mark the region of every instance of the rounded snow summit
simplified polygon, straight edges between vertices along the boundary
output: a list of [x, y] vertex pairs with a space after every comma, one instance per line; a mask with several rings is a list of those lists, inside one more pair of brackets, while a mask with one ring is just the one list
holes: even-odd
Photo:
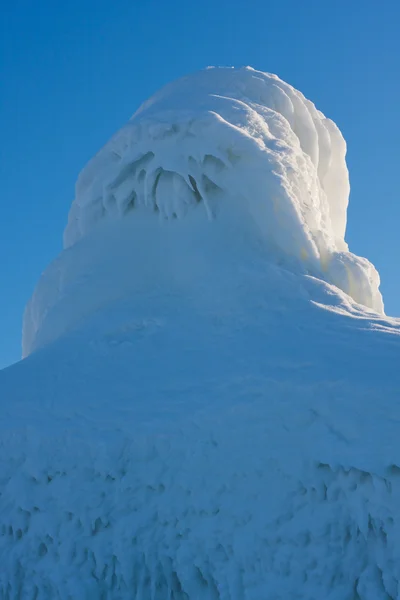
[[400, 497], [400, 320], [385, 317], [377, 272], [368, 260], [351, 254], [345, 241], [349, 180], [345, 159], [346, 146], [338, 127], [299, 92], [276, 76], [249, 69], [210, 68], [167, 85], [141, 106], [80, 173], [64, 237], [64, 249], [43, 274], [25, 311], [22, 361], [0, 372], [0, 599], [211, 600], [386, 600], [400, 597], [399, 501]]
[[[349, 193], [349, 179], [345, 160], [346, 146], [339, 129], [299, 92], [276, 76], [245, 68], [210, 68], [166, 86], [141, 106], [126, 125], [121, 128], [80, 173], [64, 237], [65, 248], [76, 253], [76, 267], [82, 261], [79, 243], [108, 230], [102, 238], [105, 245], [115, 223], [129, 219], [130, 233], [136, 242], [129, 277], [140, 279], [137, 261], [145, 259], [150, 246], [161, 245], [178, 247], [183, 228], [193, 234], [180, 240], [180, 247], [188, 262], [195, 240], [203, 232], [202, 242], [207, 246], [207, 237], [219, 237], [219, 244], [230, 248], [235, 259], [245, 250], [236, 246], [247, 245], [247, 255], [257, 246], [267, 263], [282, 266], [293, 273], [308, 274], [342, 289], [352, 300], [383, 314], [378, 273], [370, 262], [349, 252], [345, 239], [346, 217]], [[24, 355], [56, 336], [58, 329], [67, 330], [76, 325], [76, 320], [91, 311], [83, 297], [82, 316], [75, 305], [74, 315], [64, 314], [56, 306], [65, 299], [65, 271], [69, 269], [59, 261], [45, 274], [26, 313], [24, 332]], [[108, 264], [113, 253], [119, 264], [114, 238], [105, 249]], [[197, 248], [206, 261], [207, 247]], [[121, 226], [117, 238], [123, 235]], [[54, 327], [54, 310], [57, 322]]]

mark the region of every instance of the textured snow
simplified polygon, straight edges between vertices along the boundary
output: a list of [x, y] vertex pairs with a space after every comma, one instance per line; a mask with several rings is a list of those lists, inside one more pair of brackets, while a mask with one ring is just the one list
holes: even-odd
[[65, 245], [69, 246], [88, 233], [101, 220], [123, 215], [141, 205], [167, 219], [182, 218], [200, 202], [210, 219], [223, 218], [235, 203], [255, 219], [262, 235], [270, 246], [270, 260], [299, 261], [315, 275], [337, 285], [357, 301], [379, 311], [383, 311], [378, 275], [370, 263], [349, 253], [344, 239], [349, 191], [348, 173], [345, 161], [346, 145], [338, 128], [298, 91], [275, 76], [246, 68], [238, 69], [207, 69], [168, 85], [142, 105], [129, 121], [88, 164], [79, 177], [65, 237]]
[[[298, 91], [275, 76], [248, 68], [240, 69], [206, 69], [168, 85], [142, 105], [129, 121], [88, 164], [79, 176], [64, 238], [65, 247], [69, 248], [100, 226], [133, 215], [141, 222], [147, 214], [160, 221], [183, 220], [190, 216], [209, 231], [212, 226], [204, 222], [204, 214], [211, 223], [222, 221], [226, 228], [244, 220], [248, 223], [247, 234], [250, 245], [256, 239], [267, 249], [266, 260], [297, 273], [307, 273], [336, 285], [359, 303], [383, 314], [383, 303], [379, 288], [379, 275], [370, 262], [349, 252], [344, 238], [349, 191], [348, 173], [345, 161], [346, 144], [338, 128]], [[54, 285], [39, 286], [35, 294], [33, 307], [27, 307], [23, 337], [24, 356], [39, 346], [38, 338], [46, 323], [48, 313], [62, 291]], [[63, 318], [59, 312], [57, 326]], [[225, 243], [223, 228], [221, 244]]]
[[167, 86], [146, 103], [81, 173], [65, 236], [65, 250], [45, 271], [25, 312], [24, 360], [0, 373], [0, 599], [203, 600], [391, 600], [400, 598], [400, 556], [398, 508], [400, 500], [400, 369], [400, 321], [384, 316], [374, 266], [349, 252], [344, 240], [348, 194], [345, 146], [339, 130], [297, 91], [274, 76], [247, 69], [209, 69]]

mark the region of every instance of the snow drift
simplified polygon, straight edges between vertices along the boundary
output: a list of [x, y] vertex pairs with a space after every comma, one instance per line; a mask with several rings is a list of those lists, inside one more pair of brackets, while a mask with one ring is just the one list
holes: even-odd
[[167, 600], [318, 600], [386, 600], [400, 597], [400, 563], [398, 507], [400, 495], [399, 320], [384, 317], [377, 272], [369, 262], [350, 253], [344, 239], [349, 188], [344, 141], [338, 129], [301, 94], [275, 76], [248, 69], [208, 69], [167, 86], [149, 100], [88, 164], [79, 177], [64, 239], [66, 248], [44, 273], [26, 310], [23, 338], [25, 360], [0, 373], [0, 598], [46, 598]]

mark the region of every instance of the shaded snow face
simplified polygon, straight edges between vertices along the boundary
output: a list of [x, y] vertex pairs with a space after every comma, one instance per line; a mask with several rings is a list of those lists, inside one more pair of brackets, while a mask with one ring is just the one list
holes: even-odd
[[[200, 276], [215, 291], [215, 280], [228, 277], [228, 271], [236, 281], [239, 277], [236, 266], [240, 261], [252, 265], [260, 256], [268, 267], [281, 267], [297, 275], [310, 275], [341, 289], [355, 301], [379, 313], [384, 313], [378, 273], [369, 261], [351, 254], [344, 239], [349, 191], [349, 180], [345, 161], [346, 145], [338, 128], [298, 91], [275, 76], [250, 69], [210, 68], [168, 85], [142, 105], [127, 124], [101, 149], [80, 174], [64, 237], [65, 250], [44, 275], [26, 311], [23, 337], [24, 355], [72, 328], [115, 300], [165, 287], [165, 266], [168, 261], [169, 282], [179, 280], [190, 286]], [[269, 288], [280, 287], [275, 281], [269, 280]]]

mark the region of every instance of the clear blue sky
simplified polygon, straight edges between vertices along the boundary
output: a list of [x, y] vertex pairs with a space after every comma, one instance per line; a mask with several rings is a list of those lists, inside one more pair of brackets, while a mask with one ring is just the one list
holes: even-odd
[[347, 239], [353, 251], [372, 260], [380, 270], [387, 313], [400, 315], [400, 285], [398, 276], [400, 204], [399, 192], [400, 4], [398, 0], [245, 0], [162, 1], [88, 0], [61, 2], [53, 0], [12, 0], [3, 6], [0, 18], [1, 127], [0, 312], [0, 368], [19, 359], [22, 312], [42, 270], [61, 249], [62, 233], [74, 192], [75, 178], [85, 163], [130, 116], [142, 101], [169, 80], [209, 65], [247, 65], [275, 73], [298, 88], [339, 125], [348, 142], [348, 159], [352, 188]]

